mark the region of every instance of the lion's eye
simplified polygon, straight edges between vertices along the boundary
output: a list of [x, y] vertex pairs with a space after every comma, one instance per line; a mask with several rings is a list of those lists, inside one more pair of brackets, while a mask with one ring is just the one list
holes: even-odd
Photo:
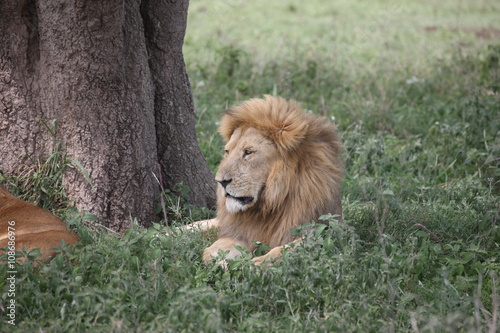
[[252, 150], [246, 149], [244, 151], [243, 157], [245, 157], [252, 154], [253, 152]]
[[224, 152], [226, 154], [230, 153], [229, 152], [229, 150], [225, 149]]

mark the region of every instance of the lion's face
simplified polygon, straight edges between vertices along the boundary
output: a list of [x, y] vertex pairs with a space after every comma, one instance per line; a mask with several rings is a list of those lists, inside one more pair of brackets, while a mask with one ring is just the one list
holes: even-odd
[[273, 163], [277, 160], [278, 151], [274, 143], [269, 139], [264, 136], [255, 128], [247, 128], [245, 129], [237, 128], [233, 133], [225, 147], [225, 155], [216, 174], [216, 181], [220, 183], [219, 190], [219, 194], [225, 201], [226, 210], [230, 213], [235, 213], [246, 210], [255, 205], [258, 201], [265, 184]]

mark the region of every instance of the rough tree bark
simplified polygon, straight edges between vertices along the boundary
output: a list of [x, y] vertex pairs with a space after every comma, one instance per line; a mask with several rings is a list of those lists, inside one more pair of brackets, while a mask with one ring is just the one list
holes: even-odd
[[102, 1], [80, 0], [1, 0], [0, 8], [0, 169], [9, 174], [14, 173], [19, 164], [27, 163], [27, 156], [43, 157], [49, 155], [54, 138], [39, 122], [57, 119], [55, 139], [61, 142], [70, 156], [81, 163], [88, 171], [93, 184], [92, 188], [77, 169], [66, 174], [64, 182], [70, 196], [80, 208], [93, 212], [111, 227], [120, 231], [127, 227], [131, 216], [136, 217], [143, 225], [155, 220], [154, 206], [159, 197], [159, 187], [153, 175], [161, 164], [166, 188], [173, 188], [179, 181], [189, 186], [192, 203], [201, 206], [212, 206], [215, 198], [213, 177], [196, 141], [193, 104], [182, 53], [182, 46], [186, 25], [188, 1], [178, 0], [110, 0]]

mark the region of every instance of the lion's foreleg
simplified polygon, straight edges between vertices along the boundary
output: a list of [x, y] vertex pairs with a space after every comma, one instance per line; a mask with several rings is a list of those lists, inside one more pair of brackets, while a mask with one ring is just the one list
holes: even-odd
[[213, 219], [205, 220], [194, 222], [185, 226], [184, 228], [185, 230], [194, 231], [200, 230], [201, 231], [207, 231], [212, 228], [217, 228], [219, 225], [219, 220], [216, 218]]
[[[220, 238], [209, 247], [204, 250], [203, 255], [203, 259], [205, 263], [209, 263], [212, 259], [218, 256], [220, 250], [225, 252], [230, 251], [226, 254], [225, 259], [234, 259], [236, 256], [241, 255], [241, 252], [234, 247], [237, 246], [246, 247], [245, 243], [232, 238], [225, 237]], [[225, 260], [217, 263], [225, 268], [226, 265]]]
[[[205, 232], [213, 228], [217, 228], [219, 225], [219, 221], [217, 218], [213, 218], [215, 219], [203, 220], [191, 223], [182, 227], [176, 228], [174, 228], [178, 230], [193, 231], [200, 231]], [[172, 235], [169, 231], [166, 235], [168, 236]]]
[[303, 238], [298, 238], [293, 241], [283, 246], [279, 246], [275, 247], [269, 251], [269, 252], [264, 255], [257, 257], [253, 258], [252, 260], [256, 265], [260, 265], [264, 264], [266, 265], [279, 262], [281, 261], [282, 251], [284, 249], [293, 249], [301, 245]]

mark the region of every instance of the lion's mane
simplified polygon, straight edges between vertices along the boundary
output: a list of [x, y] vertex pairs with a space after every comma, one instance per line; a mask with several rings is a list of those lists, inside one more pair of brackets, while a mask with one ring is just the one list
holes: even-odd
[[341, 183], [343, 172], [341, 157], [342, 147], [338, 139], [335, 126], [326, 118], [314, 116], [304, 111], [295, 101], [266, 95], [264, 99], [254, 98], [225, 111], [219, 127], [220, 134], [228, 141], [236, 129], [253, 127], [275, 143], [279, 154], [278, 161], [272, 166], [259, 200], [255, 205], [246, 211], [235, 213], [228, 213], [225, 203], [226, 198], [218, 190], [218, 208], [217, 215], [220, 222], [219, 238], [225, 236], [267, 243], [272, 247], [283, 245], [291, 241], [290, 229], [317, 219], [320, 215], [328, 213], [341, 215]]

